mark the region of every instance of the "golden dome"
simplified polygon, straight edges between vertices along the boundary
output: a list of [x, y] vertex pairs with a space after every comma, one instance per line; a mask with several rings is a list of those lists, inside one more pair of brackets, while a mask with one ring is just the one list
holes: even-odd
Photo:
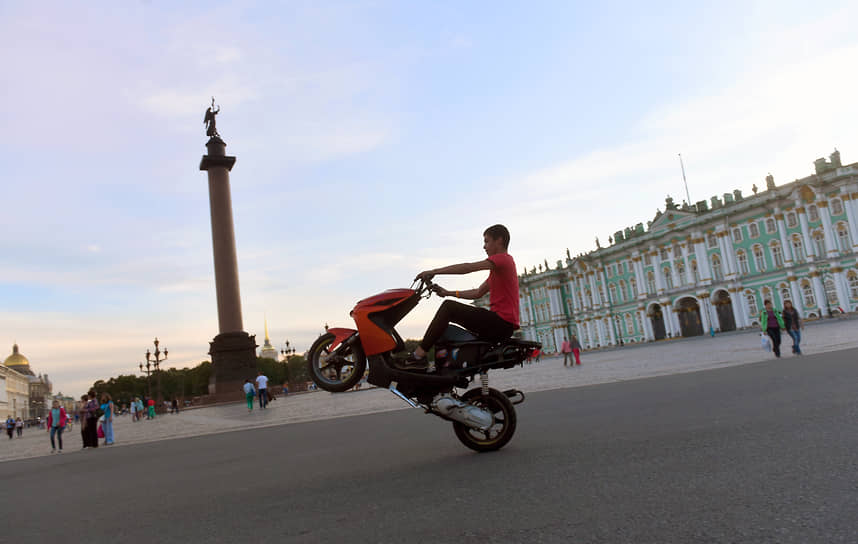
[[26, 357], [19, 353], [19, 349], [17, 344], [13, 344], [13, 351], [11, 355], [5, 359], [4, 364], [6, 366], [14, 369], [20, 372], [30, 373], [29, 361]]

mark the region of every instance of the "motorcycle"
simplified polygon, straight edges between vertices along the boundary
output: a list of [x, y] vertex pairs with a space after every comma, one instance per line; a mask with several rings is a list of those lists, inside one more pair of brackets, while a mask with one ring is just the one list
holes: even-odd
[[[367, 382], [378, 387], [385, 388], [411, 406], [452, 422], [455, 435], [466, 446], [478, 452], [499, 450], [510, 441], [516, 429], [516, 414], [514, 406], [526, 400], [524, 393], [514, 388], [502, 392], [489, 387], [488, 370], [507, 369], [522, 364], [534, 350], [541, 349], [541, 343], [513, 338], [494, 342], [479, 338], [460, 327], [451, 324], [435, 345], [434, 365], [429, 364], [424, 368], [409, 368], [403, 366], [404, 342], [394, 327], [424, 299], [428, 299], [439, 287], [429, 280], [417, 279], [409, 289], [392, 289], [359, 301], [350, 313], [358, 328], [327, 328], [325, 333], [316, 340], [308, 352], [309, 373], [318, 387], [331, 392], [345, 392], [361, 381], [369, 365]], [[459, 395], [456, 389], [467, 389], [479, 377], [479, 385]]]

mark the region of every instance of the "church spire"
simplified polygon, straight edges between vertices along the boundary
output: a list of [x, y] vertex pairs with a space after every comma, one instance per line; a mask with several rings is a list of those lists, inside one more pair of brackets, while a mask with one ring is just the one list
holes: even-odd
[[267, 316], [265, 316], [264, 319], [265, 340], [265, 344], [270, 344], [268, 327], [267, 322]]

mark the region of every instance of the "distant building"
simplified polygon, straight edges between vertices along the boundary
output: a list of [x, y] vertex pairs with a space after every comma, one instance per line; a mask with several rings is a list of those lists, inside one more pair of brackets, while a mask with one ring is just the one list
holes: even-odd
[[270, 342], [268, 330], [267, 319], [265, 321], [264, 328], [265, 336], [264, 343], [260, 351], [259, 357], [272, 359], [279, 362], [279, 355], [277, 350], [272, 346]]
[[0, 417], [5, 418], [10, 415], [24, 419], [29, 419], [29, 376], [3, 365], [0, 368]]
[[770, 299], [778, 309], [789, 299], [804, 318], [812, 319], [855, 310], [858, 305], [858, 162], [843, 167], [837, 150], [828, 159], [817, 159], [814, 174], [777, 187], [771, 174], [766, 177], [766, 189], [744, 198], [739, 190], [693, 204], [676, 205], [668, 196], [663, 213], [659, 209], [645, 230], [641, 223], [616, 232], [607, 245], [573, 257], [567, 249], [565, 261], [557, 260], [555, 266], [539, 265], [519, 275], [522, 336], [543, 342], [545, 352], [557, 352], [564, 337], [575, 333], [586, 349], [706, 334], [757, 326], [764, 299]]
[[[5, 359], [4, 366], [7, 371], [6, 376], [7, 405], [14, 402], [18, 411], [26, 412], [26, 415], [18, 414], [23, 418], [34, 418], [38, 417], [45, 418], [50, 407], [50, 402], [52, 394], [52, 385], [48, 378], [47, 374], [36, 376], [30, 367], [29, 361], [24, 355], [20, 353], [18, 345], [14, 343], [12, 354]], [[21, 375], [26, 382], [26, 387], [21, 387], [21, 380], [11, 374]], [[16, 388], [13, 394], [10, 389], [13, 384]]]

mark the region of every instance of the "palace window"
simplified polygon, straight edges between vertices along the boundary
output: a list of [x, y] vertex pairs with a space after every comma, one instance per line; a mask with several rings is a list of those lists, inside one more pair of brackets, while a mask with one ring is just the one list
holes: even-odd
[[626, 331], [627, 335], [634, 335], [634, 326], [632, 316], [630, 313], [626, 313], [624, 317]]
[[838, 306], [838, 299], [836, 291], [835, 283], [831, 277], [826, 277], [823, 283], [826, 296], [829, 305], [833, 307]]
[[755, 266], [758, 273], [765, 272], [766, 268], [765, 263], [765, 258], [763, 250], [760, 245], [755, 245], [753, 248], [754, 259], [755, 261]]
[[611, 284], [610, 283], [609, 288], [610, 302], [614, 303], [618, 302], [617, 291], [616, 285], [615, 284]]
[[759, 313], [757, 302], [755, 295], [751, 291], [746, 291], [746, 298], [748, 305], [748, 309], [750, 317], [756, 317]]
[[742, 241], [742, 233], [741, 228], [732, 228], [732, 235], [734, 243], [738, 243]]
[[700, 281], [699, 271], [698, 268], [696, 259], [691, 261], [692, 272], [694, 280], [695, 283]]
[[832, 215], [836, 215], [835, 216], [843, 214], [843, 207], [842, 203], [840, 199], [835, 199], [830, 201], [831, 211]]
[[845, 224], [842, 223], [837, 226], [837, 230], [838, 244], [841, 252], [846, 253], [851, 252], [851, 243], [849, 234], [848, 229]]
[[720, 258], [716, 255], [712, 255], [711, 260], [713, 276], [715, 281], [719, 282], [723, 281], [723, 275]]
[[687, 279], [685, 275], [685, 268], [684, 263], [680, 262], [676, 265], [680, 283], [683, 284], [688, 284]]
[[647, 285], [648, 293], [653, 294], [657, 293], [655, 281], [655, 277], [653, 271], [649, 271], [647, 274]]
[[824, 234], [822, 230], [818, 230], [813, 234], [813, 238], [815, 246], [817, 257], [821, 258], [825, 258], [826, 255]]
[[801, 240], [801, 236], [797, 234], [792, 237], [792, 258], [798, 263], [802, 263], [807, 260], [804, 254], [804, 245]]
[[589, 307], [593, 307], [594, 305], [591, 291], [588, 288], [586, 291], [586, 300], [587, 304]]
[[651, 256], [649, 252], [646, 252], [644, 255], [644, 261], [645, 265], [650, 265], [651, 263]]
[[772, 259], [774, 263], [776, 268], [783, 268], [784, 262], [783, 253], [779, 243], [773, 242], [770, 247], [772, 255]]
[[816, 302], [810, 282], [805, 279], [801, 284], [801, 288], [804, 300], [803, 303], [806, 308], [812, 308], [816, 306]]
[[624, 300], [625, 295], [626, 291], [626, 284], [624, 280], [620, 280], [619, 285], [619, 287], [617, 291], [617, 301], [619, 302], [623, 302]]
[[744, 250], [740, 250], [736, 253], [736, 257], [740, 274], [745, 275], [750, 274], [747, 255]]
[[792, 301], [792, 296], [789, 288], [784, 284], [779, 285], [781, 300], [782, 304], [786, 301]]
[[850, 295], [852, 299], [858, 299], [858, 274], [854, 271], [850, 271], [848, 275], [848, 282], [850, 290]]
[[759, 228], [756, 222], [753, 222], [748, 225], [749, 234], [751, 238], [756, 238], [760, 236]]
[[814, 222], [819, 220], [819, 215], [817, 207], [814, 205], [812, 205], [808, 207], [808, 217], [811, 222]]
[[604, 285], [600, 284], [598, 286], [599, 302], [603, 304], [606, 300], [604, 291], [603, 286]]
[[664, 267], [663, 271], [665, 282], [667, 289], [672, 289], [674, 288], [672, 276], [671, 272], [669, 267]]
[[708, 234], [707, 237], [707, 244], [709, 249], [716, 248], [718, 244], [716, 236], [713, 234]]
[[630, 278], [629, 287], [630, 298], [633, 299], [637, 297], [638, 295], [638, 291], [637, 287], [636, 280], [635, 278]]
[[663, 261], [668, 259], [667, 251], [666, 248], [662, 248], [660, 251], [660, 257]]
[[767, 234], [770, 234], [775, 232], [776, 231], [776, 227], [775, 220], [772, 218], [767, 218], [765, 221], [765, 229]]
[[675, 243], [672, 249], [672, 256], [675, 260], [681, 258], [681, 249], [679, 245]]
[[773, 299], [772, 292], [772, 290], [768, 287], [764, 286], [761, 290], [761, 294], [763, 301], [764, 305], [765, 304], [765, 300], [767, 300], [771, 301], [774, 306], [775, 302]]
[[794, 212], [790, 212], [786, 214], [786, 219], [787, 227], [792, 228], [793, 228], [797, 226], [797, 220], [796, 215]]

